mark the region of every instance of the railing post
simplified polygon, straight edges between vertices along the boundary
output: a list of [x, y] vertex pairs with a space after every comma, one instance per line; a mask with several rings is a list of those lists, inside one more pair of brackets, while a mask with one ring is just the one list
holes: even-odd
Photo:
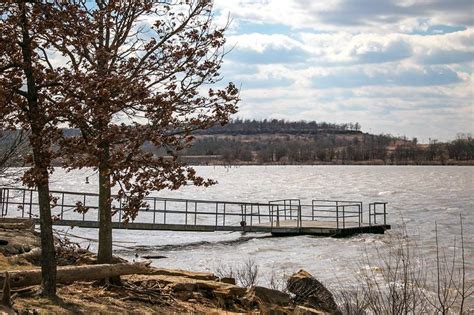
[[254, 225], [253, 224], [253, 204], [249, 205], [251, 206], [250, 211], [250, 226]]
[[[86, 206], [86, 196], [84, 193], [83, 198], [83, 205], [85, 209]], [[85, 212], [83, 212], [83, 221], [85, 221]]]
[[194, 214], [194, 224], [196, 227], [197, 223], [197, 201], [195, 201], [195, 204], [194, 211], [195, 209]]
[[277, 227], [281, 226], [280, 225], [280, 221], [279, 214], [280, 212], [279, 205], [277, 205]]
[[[60, 217], [62, 221], [63, 220], [64, 208], [64, 194], [65, 196], [64, 192], [62, 192], [61, 205], [61, 213]], [[23, 215], [22, 216], [23, 218]]]
[[6, 216], [8, 215], [9, 201], [10, 189], [7, 189], [7, 192], [5, 206], [5, 210], [4, 215]]
[[185, 203], [185, 225], [187, 225], [188, 217], [188, 200], [186, 200]]
[[218, 224], [218, 207], [219, 203], [217, 201], [216, 203], [216, 213], [215, 224], [216, 228]]
[[27, 190], [22, 190], [22, 219], [24, 216], [25, 200], [26, 191]]
[[34, 191], [30, 190], [29, 206], [29, 217], [31, 220], [32, 216], [32, 212], [33, 200], [33, 192]]
[[156, 197], [153, 197], [153, 225], [157, 224], [156, 223]]
[[167, 209], [167, 202], [168, 201], [164, 200], [164, 224], [166, 224], [166, 217], [167, 211], [166, 213]]
[[343, 228], [345, 228], [345, 207], [347, 206], [343, 205], [342, 207], [343, 213]]
[[269, 203], [268, 206], [268, 214], [271, 225], [271, 228], [273, 228], [273, 208], [274, 206]]
[[361, 227], [362, 219], [362, 203], [358, 205], [359, 219], [359, 227]]
[[223, 226], [225, 226], [226, 209], [226, 203], [224, 203], [223, 206]]
[[338, 230], [339, 228], [339, 206], [337, 200], [336, 202], [336, 224]]
[[386, 225], [386, 203], [383, 204], [384, 208], [384, 225]]
[[300, 204], [298, 207], [298, 214], [297, 212], [298, 218], [298, 227], [301, 228], [302, 226], [302, 209]]
[[374, 223], [376, 226], [377, 222], [377, 216], [376, 205], [378, 204], [374, 203], [373, 216], [374, 214]]
[[260, 225], [261, 222], [261, 215], [260, 210], [260, 206], [258, 203], [257, 207], [258, 215], [258, 219]]
[[371, 205], [373, 204], [369, 203], [369, 226], [373, 225], [371, 223]]

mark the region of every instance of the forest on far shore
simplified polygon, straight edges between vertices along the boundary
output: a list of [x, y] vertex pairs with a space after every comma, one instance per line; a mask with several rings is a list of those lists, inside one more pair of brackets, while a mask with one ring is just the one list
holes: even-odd
[[[183, 158], [193, 164], [395, 164], [399, 165], [440, 164], [474, 164], [474, 140], [471, 135], [459, 135], [455, 140], [448, 142], [441, 142], [433, 139], [427, 144], [419, 144], [416, 138], [410, 139], [385, 134], [375, 135], [362, 132], [360, 123], [335, 124], [331, 123], [310, 121], [291, 122], [282, 120], [235, 120], [224, 126], [217, 126], [196, 133], [193, 146], [180, 153]], [[149, 151], [160, 153], [156, 148], [149, 147]]]
[[[217, 125], [205, 130], [196, 131], [191, 146], [175, 153], [184, 161], [193, 165], [269, 164], [349, 164], [392, 165], [474, 165], [474, 138], [470, 135], [461, 134], [454, 140], [445, 143], [433, 139], [427, 144], [418, 143], [416, 138], [397, 137], [387, 134], [376, 135], [362, 132], [358, 122], [340, 124], [310, 121], [293, 122], [282, 120], [244, 120], [236, 119], [223, 126]], [[4, 131], [0, 136], [0, 157], [10, 141], [15, 138], [13, 131]], [[147, 142], [143, 146], [144, 150], [158, 156], [165, 156], [169, 154], [165, 149], [154, 146]], [[11, 165], [18, 166], [25, 165], [24, 157], [29, 148], [27, 147], [18, 152], [17, 156], [13, 156]], [[80, 136], [80, 131], [76, 129], [63, 129], [64, 137]], [[53, 164], [61, 165], [60, 157]]]

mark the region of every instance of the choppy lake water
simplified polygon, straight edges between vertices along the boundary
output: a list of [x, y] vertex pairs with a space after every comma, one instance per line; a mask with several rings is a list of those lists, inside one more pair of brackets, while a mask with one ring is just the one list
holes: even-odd
[[[313, 199], [343, 199], [368, 201], [388, 201], [389, 222], [396, 231], [404, 221], [409, 233], [429, 259], [436, 254], [434, 231], [436, 221], [443, 249], [452, 246], [454, 237], [459, 235], [459, 215], [463, 216], [468, 279], [474, 279], [474, 183], [474, 167], [408, 166], [242, 166], [229, 168], [220, 166], [198, 166], [197, 171], [201, 176], [216, 179], [219, 183], [211, 188], [186, 187], [177, 191], [161, 191], [155, 196], [213, 200], [265, 202], [272, 199], [297, 198], [307, 202]], [[341, 282], [351, 279], [359, 267], [363, 253], [385, 242], [387, 235], [375, 235], [365, 234], [342, 239], [305, 236], [278, 238], [267, 237], [263, 235], [220, 232], [209, 233], [114, 230], [115, 250], [118, 255], [133, 259], [136, 253], [140, 255], [162, 255], [168, 258], [153, 261], [154, 265], [167, 268], [178, 268], [199, 271], [213, 271], [220, 266], [235, 265], [251, 259], [259, 266], [261, 274], [268, 275], [273, 271], [291, 273], [301, 268], [305, 269], [330, 286], [336, 277]], [[92, 170], [76, 171], [69, 173], [57, 168], [52, 178], [51, 189], [62, 190], [97, 192], [97, 175]], [[69, 233], [88, 238], [97, 238], [97, 230], [75, 228]], [[89, 177], [90, 184], [85, 184], [85, 176]], [[86, 247], [90, 241], [80, 240]], [[91, 241], [90, 245], [93, 250], [96, 244]], [[266, 282], [264, 275], [260, 281]]]

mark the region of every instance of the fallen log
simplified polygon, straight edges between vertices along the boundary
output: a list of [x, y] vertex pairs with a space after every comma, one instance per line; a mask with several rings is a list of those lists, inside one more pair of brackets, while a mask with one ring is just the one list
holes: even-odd
[[[57, 272], [57, 283], [67, 284], [76, 281], [90, 281], [116, 277], [123, 275], [136, 274], [148, 274], [152, 272], [152, 270], [149, 266], [149, 262], [139, 262], [135, 263], [103, 264], [92, 265], [72, 266], [58, 267]], [[10, 278], [10, 287], [22, 287], [41, 284], [41, 269], [35, 269], [33, 270], [13, 271], [9, 272]], [[5, 275], [0, 275], [0, 285], [3, 285], [5, 279]]]
[[2, 229], [29, 230], [34, 230], [35, 224], [34, 220], [28, 219], [7, 218], [0, 218], [0, 228]]
[[28, 261], [36, 259], [39, 260], [41, 255], [41, 248], [37, 247], [27, 252], [8, 257], [7, 258], [10, 264], [14, 265], [17, 264], [23, 260], [27, 260]]

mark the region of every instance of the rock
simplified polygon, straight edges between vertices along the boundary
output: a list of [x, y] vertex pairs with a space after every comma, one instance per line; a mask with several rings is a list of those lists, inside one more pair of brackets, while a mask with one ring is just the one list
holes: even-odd
[[327, 314], [327, 313], [307, 307], [299, 305], [297, 306], [296, 306], [293, 312], [293, 315], [323, 315]]
[[198, 272], [194, 272], [182, 270], [164, 269], [154, 268], [154, 270], [151, 274], [155, 275], [174, 276], [190, 278], [190, 279], [205, 280], [211, 280], [213, 281], [218, 279], [216, 276], [210, 273]]
[[258, 286], [253, 287], [248, 289], [245, 297], [248, 301], [252, 301], [258, 305], [265, 304], [283, 306], [288, 306], [290, 302], [290, 295], [286, 293], [276, 290]]
[[40, 247], [40, 240], [37, 233], [27, 230], [0, 230], [0, 239], [3, 240], [4, 245], [0, 245], [0, 254], [2, 254], [6, 257], [24, 253], [29, 251], [33, 248]]
[[290, 276], [287, 282], [287, 287], [289, 291], [295, 295], [294, 302], [299, 305], [330, 313], [331, 314], [342, 314], [339, 310], [332, 294], [327, 288], [310, 274], [303, 270], [302, 270]]
[[222, 277], [224, 278], [220, 278], [219, 281], [224, 283], [236, 285], [236, 281], [235, 278], [227, 277]]
[[13, 315], [17, 314], [13, 309], [2, 305], [0, 305], [0, 315]]

